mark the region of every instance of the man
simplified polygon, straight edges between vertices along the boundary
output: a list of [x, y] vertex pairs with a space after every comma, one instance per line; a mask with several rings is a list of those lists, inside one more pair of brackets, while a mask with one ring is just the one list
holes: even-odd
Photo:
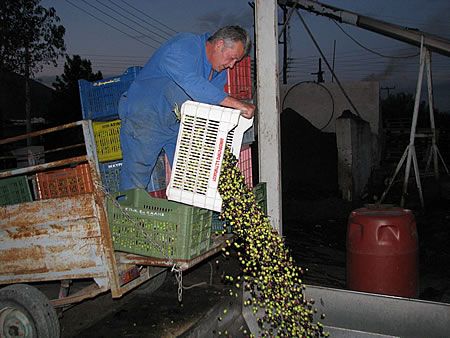
[[180, 107], [187, 100], [191, 100], [216, 105], [220, 105], [241, 110], [241, 115], [250, 119], [254, 114], [255, 106], [228, 96], [223, 90], [226, 80], [226, 69], [231, 68], [249, 52], [251, 41], [247, 32], [239, 26], [225, 26], [211, 36], [207, 34], [199, 35], [188, 33], [179, 34], [169, 40], [156, 51], [141, 71], [126, 93], [122, 95], [119, 105], [119, 114], [121, 121], [120, 138], [123, 156], [123, 161], [120, 182], [120, 189], [144, 188], [150, 191], [149, 185], [152, 172], [159, 154], [164, 149], [171, 165], [173, 161], [179, 127], [179, 122], [174, 111], [176, 107]]

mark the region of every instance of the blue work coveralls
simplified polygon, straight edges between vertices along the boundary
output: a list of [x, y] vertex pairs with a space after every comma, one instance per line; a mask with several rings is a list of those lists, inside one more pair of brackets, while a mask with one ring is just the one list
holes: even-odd
[[123, 161], [120, 179], [120, 190], [126, 190], [134, 188], [143, 188], [151, 192], [150, 178], [159, 154], [163, 148], [172, 166], [174, 156], [179, 126], [174, 110], [176, 104], [180, 107], [187, 100], [191, 100], [211, 104], [218, 104], [225, 99], [224, 86], [226, 82], [226, 71], [218, 72], [214, 71], [212, 79], [208, 80], [212, 67], [206, 56], [205, 44], [209, 34], [198, 35], [189, 33], [181, 33], [170, 39], [157, 50], [139, 73], [127, 91], [122, 96], [119, 103], [119, 115], [121, 122], [120, 139], [123, 157]]

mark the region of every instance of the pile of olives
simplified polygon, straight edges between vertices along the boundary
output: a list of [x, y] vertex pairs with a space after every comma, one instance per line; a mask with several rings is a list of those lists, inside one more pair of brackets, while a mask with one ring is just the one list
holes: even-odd
[[231, 226], [235, 235], [232, 241], [228, 241], [224, 252], [228, 256], [231, 250], [235, 250], [242, 270], [234, 275], [226, 276], [226, 280], [234, 285], [229, 293], [237, 295], [243, 285], [246, 291], [243, 301], [245, 306], [249, 307], [257, 317], [258, 325], [260, 329], [258, 336], [267, 337], [322, 337], [327, 336], [320, 322], [314, 322], [314, 300], [306, 300], [304, 294], [304, 287], [301, 279], [304, 272], [300, 267], [296, 265], [282, 237], [273, 229], [267, 216], [257, 202], [254, 194], [245, 183], [245, 179], [236, 165], [237, 161], [228, 148], [224, 155], [218, 189], [223, 201], [220, 218]]

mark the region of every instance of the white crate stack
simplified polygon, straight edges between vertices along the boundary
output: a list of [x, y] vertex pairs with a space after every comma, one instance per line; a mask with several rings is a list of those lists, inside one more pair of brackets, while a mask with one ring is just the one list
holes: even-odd
[[234, 156], [239, 157], [244, 132], [253, 125], [253, 119], [241, 118], [239, 110], [190, 101], [186, 101], [181, 108], [181, 119], [170, 182], [166, 191], [168, 199], [194, 206], [221, 212], [222, 200], [217, 190], [225, 146], [230, 146]]

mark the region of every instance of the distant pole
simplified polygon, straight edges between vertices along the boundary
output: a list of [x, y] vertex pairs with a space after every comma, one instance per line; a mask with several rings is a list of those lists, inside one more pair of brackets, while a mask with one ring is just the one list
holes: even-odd
[[287, 34], [288, 26], [286, 22], [287, 18], [287, 10], [286, 6], [282, 6], [283, 12], [283, 25], [287, 25], [286, 26], [283, 32], [283, 84], [287, 84]]
[[254, 86], [256, 89], [257, 66], [256, 68], [256, 36], [255, 17], [255, 3], [253, 2], [248, 2], [248, 5], [252, 8], [253, 16], [253, 32], [254, 30], [253, 39], [253, 49], [254, 53], [253, 64], [253, 72]]
[[392, 87], [383, 87], [379, 88], [382, 90], [386, 90], [387, 92], [387, 97], [391, 96], [390, 95], [390, 90], [397, 88], [394, 86]]
[[[284, 5], [277, 4], [282, 9], [283, 13], [283, 22], [279, 23], [278, 22], [278, 26], [282, 26], [283, 28], [282, 32], [279, 34], [278, 39], [278, 44], [282, 44], [283, 46], [283, 55], [282, 74], [283, 84], [287, 84], [287, 33], [288, 27], [287, 20], [287, 7]], [[281, 36], [283, 36], [282, 40]]]
[[334, 73], [335, 65], [335, 57], [336, 45], [336, 41], [335, 39], [333, 45], [333, 49], [332, 66], [332, 77], [331, 81], [333, 84], [334, 80], [334, 75], [335, 71]]
[[317, 72], [313, 73], [310, 74], [313, 75], [317, 75], [317, 83], [322, 83], [324, 82], [323, 75], [324, 71], [322, 71], [321, 60], [321, 58], [319, 58], [319, 68]]

